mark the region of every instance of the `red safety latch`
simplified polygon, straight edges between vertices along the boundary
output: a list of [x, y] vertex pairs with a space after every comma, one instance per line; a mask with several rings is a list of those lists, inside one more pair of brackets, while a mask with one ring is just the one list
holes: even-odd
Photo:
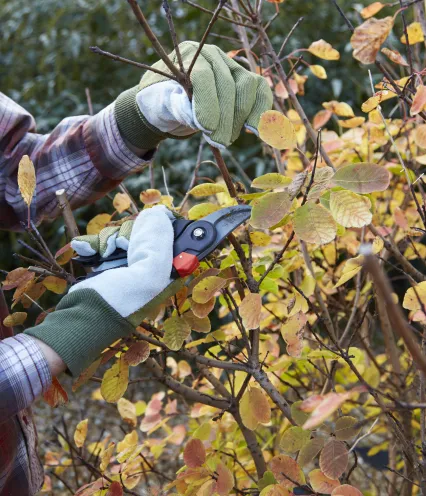
[[173, 258], [173, 265], [180, 277], [185, 277], [191, 274], [198, 268], [199, 264], [199, 260], [195, 255], [183, 252]]

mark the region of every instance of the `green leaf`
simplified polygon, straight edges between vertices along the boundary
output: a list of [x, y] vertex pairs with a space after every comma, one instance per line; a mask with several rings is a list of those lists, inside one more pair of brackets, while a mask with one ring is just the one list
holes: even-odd
[[309, 243], [324, 244], [331, 242], [335, 237], [337, 228], [336, 223], [331, 214], [326, 208], [318, 204], [307, 203], [296, 210], [294, 217], [294, 228], [295, 232], [300, 239]]
[[191, 208], [188, 212], [188, 219], [191, 220], [197, 220], [207, 216], [208, 215], [221, 209], [221, 207], [217, 205], [210, 203], [200, 203]]
[[287, 214], [291, 207], [291, 201], [288, 192], [273, 192], [265, 195], [259, 199], [255, 200], [252, 204], [252, 208], [250, 224], [254, 227], [265, 229], [273, 226], [283, 219], [283, 217]]
[[165, 332], [162, 340], [165, 345], [171, 350], [175, 351], [179, 350], [182, 346], [185, 340], [190, 336], [191, 328], [188, 324], [183, 318], [176, 316], [167, 319], [164, 323], [164, 328]]
[[355, 425], [359, 422], [355, 417], [349, 416], [342, 416], [336, 421], [335, 428], [335, 435], [337, 439], [341, 441], [345, 441], [350, 439], [354, 437], [360, 432], [361, 428]]
[[270, 471], [266, 471], [263, 476], [258, 482], [258, 490], [262, 490], [268, 486], [271, 485], [277, 484], [277, 482], [272, 472]]
[[272, 189], [280, 187], [286, 186], [292, 183], [292, 179], [283, 175], [279, 173], [269, 173], [258, 177], [254, 179], [251, 185], [254, 188], [267, 190], [268, 189]]
[[280, 441], [280, 446], [283, 451], [290, 453], [294, 453], [300, 450], [309, 440], [311, 432], [303, 429], [300, 427], [296, 426], [290, 428], [286, 430], [282, 437]]
[[377, 191], [383, 191], [388, 188], [390, 180], [390, 175], [388, 171], [385, 167], [374, 164], [366, 163], [356, 163], [339, 168], [333, 177], [332, 182], [334, 186], [340, 186], [355, 193], [365, 194]]
[[228, 191], [225, 185], [214, 183], [204, 183], [196, 186], [189, 191], [189, 194], [197, 198], [202, 197], [210, 196], [214, 195], [218, 193], [224, 193], [228, 192]]
[[312, 462], [322, 449], [324, 445], [324, 439], [318, 437], [312, 439], [301, 448], [298, 458], [298, 462], [300, 465], [302, 467]]
[[291, 406], [291, 414], [294, 420], [298, 426], [303, 426], [309, 417], [309, 414], [299, 409], [300, 404], [301, 406], [302, 400], [301, 400], [294, 402]]

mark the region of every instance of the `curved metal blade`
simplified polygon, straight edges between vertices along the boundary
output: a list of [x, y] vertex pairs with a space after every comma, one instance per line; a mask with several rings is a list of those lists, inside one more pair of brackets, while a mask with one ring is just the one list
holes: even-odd
[[198, 259], [202, 260], [209, 254], [233, 231], [250, 218], [251, 212], [251, 207], [247, 205], [237, 205], [239, 206], [228, 207], [215, 212], [203, 218], [202, 220], [213, 224], [216, 230], [216, 237], [213, 243], [209, 245], [209, 247], [198, 255]]

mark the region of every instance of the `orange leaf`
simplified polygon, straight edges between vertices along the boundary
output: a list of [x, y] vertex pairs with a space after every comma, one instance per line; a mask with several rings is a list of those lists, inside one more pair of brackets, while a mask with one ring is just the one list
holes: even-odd
[[330, 119], [332, 115], [332, 111], [324, 109], [320, 111], [314, 116], [313, 121], [313, 128], [317, 130], [325, 126]]
[[241, 399], [239, 408], [243, 423], [249, 430], [255, 430], [259, 423], [266, 424], [270, 422], [271, 416], [271, 408], [267, 398], [261, 389], [257, 387], [250, 387], [244, 394]]
[[193, 468], [199, 467], [203, 465], [206, 459], [206, 454], [205, 450], [204, 445], [201, 440], [197, 439], [191, 439], [186, 445], [184, 449], [184, 453], [183, 455], [185, 463], [188, 467]]
[[361, 12], [361, 16], [365, 19], [367, 19], [373, 16], [377, 13], [383, 8], [388, 5], [377, 1], [362, 9]]
[[350, 485], [346, 484], [345, 484], [335, 488], [331, 494], [333, 495], [331, 496], [362, 496], [362, 493], [356, 488]]
[[421, 84], [416, 88], [416, 93], [413, 99], [413, 101], [410, 112], [411, 115], [414, 116], [418, 114], [424, 110], [426, 105], [426, 87], [422, 84]]
[[345, 471], [348, 463], [348, 451], [344, 442], [333, 439], [326, 444], [321, 452], [319, 463], [322, 471], [326, 476], [334, 480], [338, 479]]
[[13, 270], [8, 273], [5, 280], [2, 284], [2, 290], [8, 290], [16, 288], [19, 286], [24, 285], [35, 278], [35, 274], [33, 272], [29, 272], [26, 268], [19, 267], [19, 268]]
[[49, 388], [43, 395], [44, 400], [53, 408], [68, 403], [68, 397], [66, 392], [61, 385], [56, 377], [53, 377], [51, 386]]
[[55, 257], [55, 258], [60, 265], [63, 265], [67, 263], [71, 260], [75, 253], [73, 249], [71, 248], [71, 244], [69, 243], [56, 252]]
[[403, 66], [407, 66], [409, 65], [407, 61], [405, 59], [398, 51], [389, 49], [390, 48], [385, 47], [381, 49], [381, 52], [387, 56], [393, 62]]
[[140, 193], [140, 201], [146, 205], [152, 205], [160, 202], [161, 200], [161, 193], [159, 190], [155, 189], [148, 189]]
[[318, 493], [325, 494], [331, 494], [334, 489], [340, 485], [340, 481], [331, 479], [318, 469], [315, 469], [309, 473], [309, 477], [310, 483], [314, 491]]
[[393, 26], [394, 21], [392, 17], [385, 17], [387, 18], [379, 19], [371, 18], [356, 28], [351, 38], [351, 44], [354, 50], [353, 54], [354, 58], [365, 64], [371, 64], [375, 62], [377, 54], [381, 46], [387, 38]]
[[286, 488], [290, 490], [297, 486], [295, 484], [301, 485], [305, 484], [305, 477], [300, 467], [296, 461], [290, 457], [285, 455], [278, 455], [273, 458], [270, 462], [271, 471], [278, 482], [279, 482]]
[[219, 462], [216, 469], [217, 475], [218, 473], [216, 484], [216, 492], [221, 496], [226, 496], [230, 493], [234, 486], [234, 478], [232, 473], [224, 463]]

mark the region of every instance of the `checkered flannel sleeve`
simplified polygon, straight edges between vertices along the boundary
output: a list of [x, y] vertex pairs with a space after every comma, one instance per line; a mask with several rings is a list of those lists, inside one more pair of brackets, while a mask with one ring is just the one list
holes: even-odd
[[32, 337], [20, 334], [16, 336], [4, 339], [0, 343], [0, 424], [14, 415], [18, 412], [26, 408], [40, 395], [47, 390], [51, 383], [51, 374], [46, 359]]
[[20, 230], [20, 221], [26, 220], [27, 208], [19, 192], [17, 181], [17, 172], [19, 163], [23, 155], [29, 155], [35, 165], [37, 181], [37, 186], [31, 209], [31, 217], [37, 221], [55, 218], [59, 213], [55, 192], [60, 189], [65, 189], [72, 208], [94, 202], [116, 187], [129, 174], [143, 170], [152, 158], [153, 151], [147, 152], [143, 159], [131, 151], [121, 137], [114, 114], [114, 104], [110, 105], [93, 117], [87, 116], [69, 117], [60, 122], [49, 135], [43, 135], [35, 133], [35, 120], [29, 113], [5, 95], [0, 92], [0, 229]]

